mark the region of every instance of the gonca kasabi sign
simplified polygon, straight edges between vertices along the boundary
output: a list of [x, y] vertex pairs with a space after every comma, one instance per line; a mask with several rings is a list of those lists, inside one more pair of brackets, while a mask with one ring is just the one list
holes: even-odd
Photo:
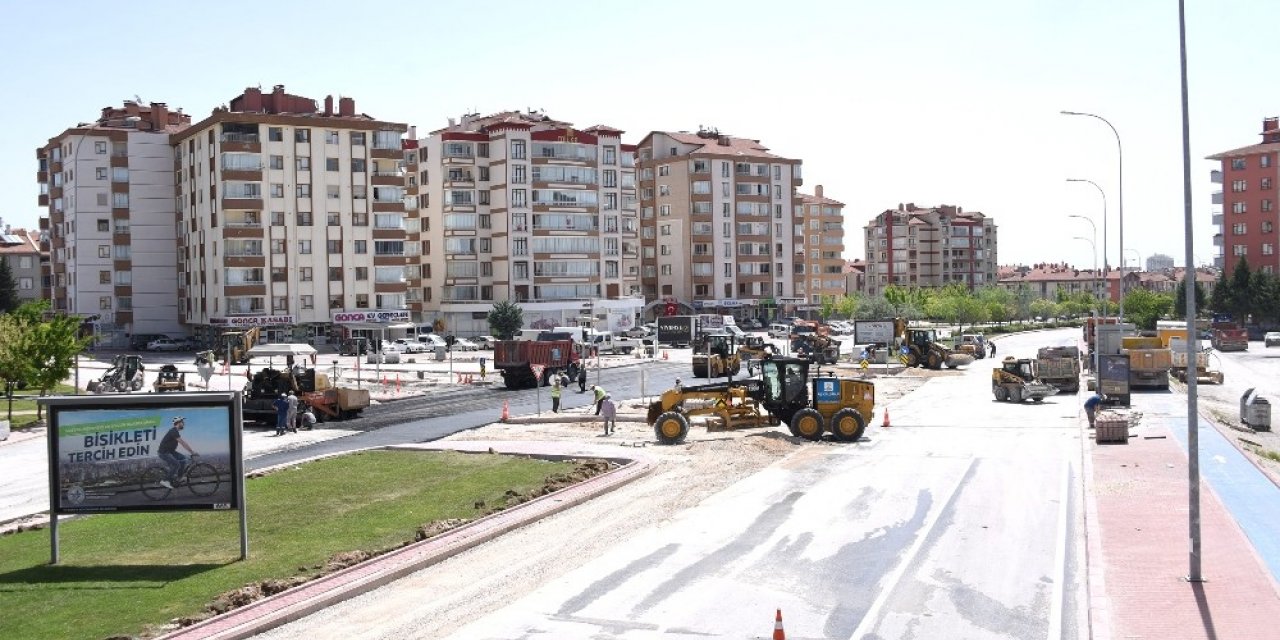
[[399, 322], [408, 322], [410, 319], [410, 313], [406, 310], [400, 311], [345, 312], [334, 313], [332, 316], [332, 323], [376, 323]]
[[210, 318], [209, 324], [216, 326], [265, 326], [288, 325], [294, 324], [294, 317], [291, 315], [273, 315], [271, 316], [241, 316], [222, 318]]

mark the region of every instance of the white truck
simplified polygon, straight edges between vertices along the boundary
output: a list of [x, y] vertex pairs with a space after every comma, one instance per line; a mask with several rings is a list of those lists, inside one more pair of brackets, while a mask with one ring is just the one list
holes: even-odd
[[587, 331], [585, 337], [585, 345], [601, 354], [628, 355], [641, 346], [641, 340], [633, 339], [625, 335], [621, 335], [603, 331]]

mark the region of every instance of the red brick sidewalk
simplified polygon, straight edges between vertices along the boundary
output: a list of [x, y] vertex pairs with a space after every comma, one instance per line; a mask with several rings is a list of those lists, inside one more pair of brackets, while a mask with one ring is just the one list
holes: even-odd
[[1280, 591], [1251, 545], [1207, 483], [1201, 482], [1200, 502], [1202, 550], [1201, 568], [1205, 582], [1194, 584], [1184, 580], [1189, 572], [1188, 457], [1166, 425], [1152, 419], [1133, 429], [1129, 444], [1095, 444], [1091, 438], [1085, 442], [1085, 476], [1088, 483], [1087, 520], [1089, 559], [1091, 637], [1097, 640], [1142, 638], [1190, 640], [1201, 639], [1223, 640], [1280, 638]]

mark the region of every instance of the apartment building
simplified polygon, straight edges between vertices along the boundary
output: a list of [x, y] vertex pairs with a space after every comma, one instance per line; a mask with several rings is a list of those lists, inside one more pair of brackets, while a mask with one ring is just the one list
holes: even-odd
[[1213, 240], [1216, 248], [1215, 266], [1230, 273], [1244, 257], [1252, 269], [1276, 275], [1280, 262], [1277, 247], [1280, 243], [1277, 236], [1278, 208], [1277, 184], [1280, 180], [1280, 118], [1271, 117], [1263, 120], [1260, 143], [1234, 149], [1211, 155], [1207, 159], [1220, 162], [1220, 168], [1211, 172], [1211, 179], [1214, 183], [1230, 187], [1212, 193], [1213, 223], [1218, 228]]
[[845, 286], [845, 295], [858, 295], [865, 292], [866, 284], [866, 264], [864, 260], [858, 260], [857, 259], [847, 261], [844, 266]]
[[973, 289], [996, 284], [997, 262], [997, 229], [993, 219], [979, 212], [967, 212], [957, 206], [944, 205], [928, 208], [921, 208], [909, 203], [876, 215], [865, 227], [866, 290], [869, 295], [881, 294], [890, 284], [902, 287], [941, 287], [958, 283]]
[[[206, 118], [172, 135], [165, 155], [171, 184], [176, 177], [177, 237], [177, 320], [190, 327], [197, 338], [213, 345], [221, 332], [239, 327], [260, 327], [271, 342], [300, 341], [319, 343], [340, 339], [354, 330], [371, 331], [408, 323], [406, 269], [416, 257], [412, 244], [406, 243], [403, 164], [405, 124], [382, 121], [356, 111], [354, 98], [326, 96], [322, 109], [314, 99], [286, 93], [283, 85], [276, 85], [270, 93], [251, 87]], [[172, 209], [174, 187], [170, 187], [169, 203]]]
[[488, 333], [487, 314], [496, 301], [514, 301], [521, 305], [526, 325], [535, 328], [591, 323], [601, 329], [628, 329], [640, 308], [638, 221], [636, 199], [635, 146], [621, 143], [622, 131], [602, 125], [579, 130], [536, 110], [464, 115], [418, 141], [406, 185], [410, 200], [407, 227], [409, 242], [417, 245], [420, 256], [409, 270], [409, 305], [416, 322], [433, 324], [460, 335]]
[[815, 185], [813, 194], [800, 193], [801, 204], [795, 208], [795, 226], [793, 233], [796, 238], [797, 253], [793, 271], [796, 277], [807, 281], [808, 306], [820, 305], [824, 298], [841, 297], [845, 295], [847, 286], [845, 271], [846, 263], [843, 257], [844, 246], [843, 203], [824, 196], [823, 185]]
[[[1111, 285], [1101, 270], [1080, 269], [1064, 263], [1039, 263], [1034, 265], [1002, 268], [998, 271], [998, 286], [1020, 295], [1024, 295], [1031, 299], [1041, 298], [1055, 300], [1059, 294], [1070, 295], [1081, 293], [1089, 293], [1101, 299]], [[1115, 281], [1118, 282], [1119, 272], [1113, 271]]]
[[168, 136], [189, 127], [190, 117], [159, 103], [125, 102], [122, 107], [106, 107], [94, 123], [81, 123], [58, 134], [36, 151], [38, 163], [39, 205], [46, 208], [50, 258], [50, 298], [53, 309], [90, 320], [100, 346], [125, 348], [132, 333], [182, 334], [178, 308], [177, 245], [173, 191], [173, 158]]
[[17, 297], [20, 303], [24, 303], [43, 299], [46, 288], [43, 283], [42, 268], [47, 264], [47, 256], [41, 248], [39, 232], [13, 228], [0, 222], [0, 258], [6, 260], [16, 288]]
[[[802, 183], [801, 161], [773, 154], [758, 141], [726, 135], [714, 129], [701, 128], [696, 133], [653, 131], [638, 144], [641, 241], [641, 291], [649, 304], [646, 313], [653, 312], [656, 305], [673, 302], [685, 312], [699, 311], [767, 319], [812, 307], [807, 279], [809, 245], [800, 220], [834, 220], [835, 216], [824, 216], [819, 200], [811, 203], [820, 207], [817, 218], [808, 217], [798, 188]], [[831, 231], [822, 231], [817, 239], [817, 246], [840, 247], [823, 243]], [[819, 251], [818, 270], [827, 263]], [[806, 265], [806, 273], [796, 274], [796, 266]]]

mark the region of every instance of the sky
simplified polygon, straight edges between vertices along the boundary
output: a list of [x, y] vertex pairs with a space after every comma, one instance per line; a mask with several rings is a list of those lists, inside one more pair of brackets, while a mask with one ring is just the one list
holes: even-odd
[[[136, 1], [123, 10], [53, 11], [41, 3], [1, 0], [0, 53], [5, 67], [0, 119], [12, 128], [0, 141], [0, 217], [13, 226], [35, 228], [38, 218], [35, 149], [64, 130], [134, 96], [182, 108], [198, 121], [251, 86], [285, 85], [288, 92], [321, 100], [328, 94], [354, 97], [358, 112], [416, 126], [422, 135], [465, 113], [534, 108], [581, 127], [604, 123], [625, 130], [628, 144], [655, 130], [695, 130], [702, 124], [736, 136], [758, 139], [777, 154], [804, 160], [804, 192], [818, 185], [845, 205], [846, 258], [863, 258], [862, 229], [874, 215], [903, 203], [956, 205], [991, 216], [998, 227], [1000, 264], [1067, 263], [1090, 269], [1105, 247], [1108, 264], [1120, 265], [1120, 197], [1116, 139], [1098, 119], [1060, 115], [1061, 109], [1096, 113], [1117, 127], [1123, 147], [1123, 256], [1130, 265], [1160, 252], [1183, 264], [1185, 236], [1177, 6], [1176, 0], [915, 0], [910, 2], [713, 0], [624, 2], [563, 0], [546, 6], [504, 1], [351, 4], [332, 0], [198, 3]], [[1266, 79], [1280, 57], [1280, 3], [1273, 0], [1189, 0], [1187, 10], [1193, 251], [1200, 265], [1214, 258], [1210, 171], [1209, 154], [1257, 143], [1264, 117], [1280, 116], [1280, 82]], [[1092, 179], [1107, 193], [1106, 228], [1099, 191], [1066, 178]]]

